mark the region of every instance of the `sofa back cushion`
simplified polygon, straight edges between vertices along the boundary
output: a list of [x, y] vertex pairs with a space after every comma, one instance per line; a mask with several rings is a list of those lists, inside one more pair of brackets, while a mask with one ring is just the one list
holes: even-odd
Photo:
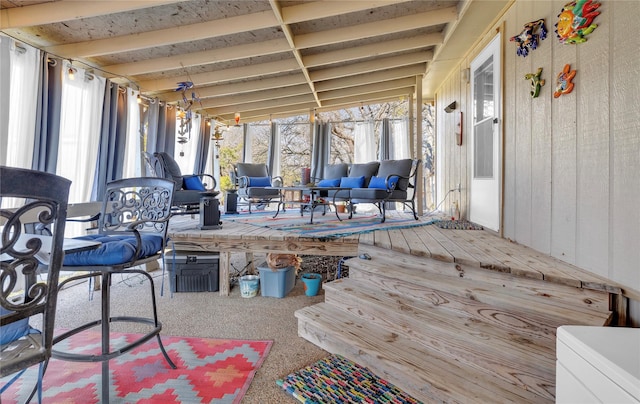
[[378, 161], [373, 162], [354, 164], [351, 165], [349, 173], [349, 177], [357, 177], [364, 176], [364, 181], [362, 187], [368, 187], [369, 182], [372, 176], [376, 175], [378, 171], [379, 165]]
[[[390, 175], [397, 175], [401, 177], [408, 177], [410, 176], [413, 163], [413, 159], [401, 159], [399, 160], [385, 160], [380, 162], [380, 166], [378, 171], [377, 176], [381, 178], [385, 178]], [[400, 178], [397, 185], [396, 189], [401, 190], [406, 190], [409, 184], [409, 180], [405, 178]]]
[[269, 176], [266, 164], [254, 163], [238, 163], [236, 166], [237, 176], [239, 177], [243, 176], [250, 177], [267, 177]]
[[179, 166], [173, 157], [165, 152], [157, 152], [153, 155], [160, 159], [161, 162], [164, 169], [164, 178], [172, 180], [175, 182], [174, 191], [181, 190], [183, 186], [183, 177]]
[[340, 179], [348, 175], [348, 164], [344, 163], [339, 163], [337, 164], [333, 164], [325, 166], [323, 178], [321, 179], [327, 180], [331, 180]]

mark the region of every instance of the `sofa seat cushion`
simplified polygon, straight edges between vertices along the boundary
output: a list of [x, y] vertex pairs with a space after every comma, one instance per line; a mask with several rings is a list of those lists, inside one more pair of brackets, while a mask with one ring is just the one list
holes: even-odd
[[[100, 266], [124, 264], [133, 260], [135, 255], [137, 239], [134, 235], [127, 234], [117, 235], [106, 235], [98, 234], [76, 237], [80, 240], [87, 240], [98, 241], [102, 243], [98, 248], [90, 250], [66, 254], [63, 263], [64, 266]], [[142, 245], [142, 258], [152, 256], [158, 253], [163, 247], [163, 236], [156, 234], [147, 234], [141, 233]]]
[[239, 189], [239, 195], [243, 196], [247, 196], [251, 198], [276, 198], [280, 195], [278, 190], [271, 189], [260, 187], [248, 187], [250, 188]]
[[198, 204], [201, 197], [216, 197], [220, 193], [217, 191], [209, 191], [185, 190], [181, 190], [174, 193], [173, 201], [173, 205], [195, 204], [194, 203], [196, 200]]
[[407, 195], [407, 191], [401, 190], [395, 190], [390, 193], [385, 189], [377, 188], [355, 188], [350, 190], [350, 198], [353, 203], [370, 202], [380, 200], [402, 200], [406, 199]]

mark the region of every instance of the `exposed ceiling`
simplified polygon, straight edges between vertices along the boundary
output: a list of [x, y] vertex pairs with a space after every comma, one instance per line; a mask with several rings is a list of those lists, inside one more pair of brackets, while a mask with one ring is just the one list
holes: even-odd
[[332, 110], [344, 107], [394, 100], [414, 94], [421, 79], [423, 99], [432, 99], [437, 85], [468, 50], [482, 32], [502, 11], [509, 0], [393, 0], [377, 1], [355, 0], [328, 1], [250, 0], [206, 0], [78, 1], [0, 0], [0, 29], [7, 35], [66, 59], [83, 68], [93, 67], [96, 73], [122, 84], [138, 87], [142, 94], [172, 103], [182, 100], [182, 93], [176, 90], [178, 82], [192, 81], [195, 93], [201, 99], [191, 108], [225, 121], [232, 121], [236, 112], [241, 114], [243, 122]]

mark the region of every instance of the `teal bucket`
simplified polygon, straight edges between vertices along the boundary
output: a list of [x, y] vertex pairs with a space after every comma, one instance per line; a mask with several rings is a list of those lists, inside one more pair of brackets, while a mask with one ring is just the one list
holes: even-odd
[[301, 275], [301, 279], [304, 284], [305, 296], [316, 296], [320, 289], [322, 281], [322, 275], [315, 273], [306, 273]]
[[259, 287], [259, 276], [255, 275], [246, 275], [239, 278], [241, 297], [246, 298], [256, 297]]

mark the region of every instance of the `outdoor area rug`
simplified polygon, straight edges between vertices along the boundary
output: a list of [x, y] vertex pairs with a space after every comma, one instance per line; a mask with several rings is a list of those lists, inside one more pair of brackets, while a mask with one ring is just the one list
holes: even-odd
[[298, 209], [288, 209], [285, 213], [281, 212], [277, 217], [273, 219], [273, 212], [257, 214], [231, 215], [223, 217], [223, 221], [226, 220], [240, 222], [256, 226], [296, 233], [304, 237], [310, 237], [322, 239], [333, 239], [380, 230], [392, 230], [431, 224], [439, 220], [434, 217], [414, 219], [410, 212], [398, 212], [388, 211], [386, 221], [382, 224], [380, 216], [371, 214], [356, 214], [352, 219], [348, 219], [348, 214], [341, 214], [342, 221], [337, 219], [334, 212], [328, 212], [324, 215], [320, 212], [314, 212], [313, 224], [309, 223], [310, 213], [306, 211], [302, 217]]
[[[272, 345], [271, 341], [213, 339], [162, 336], [163, 343], [168, 353], [178, 368], [174, 370], [166, 363], [155, 338], [124, 355], [110, 361], [111, 383], [110, 403], [240, 403], [258, 369], [262, 364]], [[101, 363], [70, 362], [51, 359], [43, 381], [43, 403], [98, 403], [101, 389]], [[24, 403], [36, 382], [37, 365], [19, 378], [1, 398], [3, 404]], [[84, 332], [56, 345], [59, 350], [77, 347], [85, 347], [87, 351], [100, 349], [100, 332]], [[119, 339], [130, 340], [136, 334], [115, 334]], [[1, 386], [9, 378], [0, 379]]]
[[285, 391], [300, 402], [309, 404], [314, 403], [367, 403], [412, 404], [420, 402], [402, 391], [392, 384], [378, 377], [365, 368], [339, 355], [334, 354], [300, 370], [290, 374], [284, 378], [276, 381]]

